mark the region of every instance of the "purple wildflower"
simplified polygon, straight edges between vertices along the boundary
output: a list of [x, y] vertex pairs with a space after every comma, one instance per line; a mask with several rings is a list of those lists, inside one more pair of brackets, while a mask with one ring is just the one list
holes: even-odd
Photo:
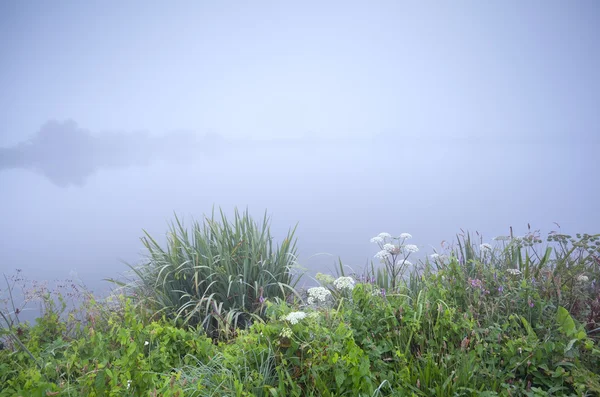
[[482, 289], [483, 287], [483, 283], [481, 280], [477, 279], [469, 279], [472, 288], [478, 288]]

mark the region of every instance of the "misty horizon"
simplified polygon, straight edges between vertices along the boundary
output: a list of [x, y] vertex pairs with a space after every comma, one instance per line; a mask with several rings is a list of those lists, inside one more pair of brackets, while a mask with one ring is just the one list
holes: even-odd
[[347, 265], [360, 270], [378, 252], [369, 239], [381, 232], [412, 234], [422, 260], [462, 230], [481, 231], [485, 243], [513, 228], [516, 235], [526, 233], [528, 223], [544, 235], [558, 227], [565, 233], [595, 233], [600, 221], [597, 205], [600, 162], [600, 2], [427, 2], [305, 2], [296, 4], [242, 3], [185, 3], [175, 6], [137, 2], [60, 4], [37, 1], [30, 3], [0, 3], [0, 86], [0, 220], [0, 269], [7, 274], [18, 268], [28, 277], [43, 280], [64, 279], [74, 272], [93, 289], [106, 288], [105, 278], [113, 278], [141, 259], [143, 229], [163, 240], [174, 215], [199, 220], [214, 207], [228, 212], [247, 208], [256, 219], [268, 211], [276, 241], [297, 223], [299, 259], [310, 275], [334, 269], [338, 257]]

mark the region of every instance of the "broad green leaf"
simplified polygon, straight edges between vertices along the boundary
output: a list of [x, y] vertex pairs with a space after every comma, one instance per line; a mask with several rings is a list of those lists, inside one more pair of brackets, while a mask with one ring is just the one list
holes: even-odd
[[558, 307], [557, 314], [557, 321], [561, 330], [568, 336], [572, 335], [576, 332], [576, 328], [575, 323], [568, 311], [568, 310], [561, 306]]
[[521, 315], [521, 320], [529, 336], [533, 338], [537, 339], [537, 335], [536, 334], [527, 320], [522, 316]]

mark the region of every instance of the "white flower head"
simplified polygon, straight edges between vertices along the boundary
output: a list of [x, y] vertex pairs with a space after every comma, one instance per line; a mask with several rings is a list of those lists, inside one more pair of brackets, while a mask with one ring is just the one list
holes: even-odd
[[370, 242], [373, 243], [381, 243], [385, 240], [384, 239], [378, 236], [371, 238]]
[[436, 253], [432, 254], [431, 253], [430, 257], [432, 260], [436, 260], [440, 258], [440, 255]]
[[490, 244], [486, 243], [484, 243], [480, 245], [480, 250], [484, 252], [488, 251], [492, 251], [493, 249], [493, 248]]
[[585, 275], [581, 274], [582, 275], [577, 276], [577, 278], [576, 278], [578, 282], [585, 282], [589, 281], [589, 277]]
[[309, 288], [307, 291], [308, 297], [307, 302], [308, 300], [308, 304], [311, 304], [319, 302], [325, 302], [327, 299], [331, 294], [331, 292], [327, 289], [323, 287], [312, 287], [314, 288]]
[[512, 275], [520, 275], [521, 273], [521, 271], [520, 270], [515, 268], [516, 269], [511, 268], [509, 269], [507, 269], [507, 273], [511, 274]]
[[304, 312], [290, 312], [284, 319], [292, 324], [296, 324], [303, 319], [308, 315]]
[[378, 237], [382, 239], [387, 239], [385, 238], [390, 239], [391, 237], [391, 235], [389, 233], [384, 232], [380, 233], [377, 237]]
[[342, 290], [343, 289], [347, 289], [351, 290], [355, 287], [355, 282], [353, 278], [349, 277], [340, 277], [334, 281], [334, 284], [335, 288]]
[[405, 259], [401, 259], [397, 260], [396, 264], [399, 266], [405, 265], [406, 266], [412, 266], [413, 264], [409, 261]]
[[400, 247], [392, 244], [385, 244], [383, 247], [384, 250], [393, 255], [398, 255], [396, 254], [400, 253]]
[[406, 252], [411, 253], [415, 253], [419, 251], [419, 249], [416, 245], [410, 244], [406, 244], [408, 245], [404, 245], [403, 248]]
[[401, 233], [399, 237], [402, 239], [411, 239], [412, 237], [412, 235], [408, 233]]
[[146, 341], [144, 342], [144, 346], [146, 346], [150, 344], [148, 343], [150, 342]]
[[391, 254], [386, 250], [382, 250], [378, 252], [377, 252], [374, 257], [378, 259], [385, 260]]

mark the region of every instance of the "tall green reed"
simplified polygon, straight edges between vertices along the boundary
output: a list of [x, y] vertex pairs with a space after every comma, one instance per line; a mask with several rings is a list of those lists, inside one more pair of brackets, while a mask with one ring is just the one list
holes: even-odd
[[142, 241], [147, 251], [147, 259], [139, 266], [130, 266], [137, 278], [128, 284], [120, 283], [132, 292], [138, 303], [150, 309], [153, 315], [167, 317], [183, 325], [201, 326], [214, 337], [219, 336], [217, 331], [230, 332], [236, 328], [247, 326], [254, 320], [260, 319], [263, 313], [265, 298], [285, 298], [295, 292], [294, 288], [298, 280], [295, 270], [297, 264], [295, 228], [290, 229], [281, 244], [275, 245], [270, 232], [270, 221], [266, 213], [260, 223], [253, 220], [247, 210], [241, 214], [236, 208], [231, 222], [221, 209], [217, 217], [213, 208], [211, 218], [205, 217], [203, 224], [194, 221], [189, 231], [176, 215], [172, 224], [164, 247], [145, 231]]

